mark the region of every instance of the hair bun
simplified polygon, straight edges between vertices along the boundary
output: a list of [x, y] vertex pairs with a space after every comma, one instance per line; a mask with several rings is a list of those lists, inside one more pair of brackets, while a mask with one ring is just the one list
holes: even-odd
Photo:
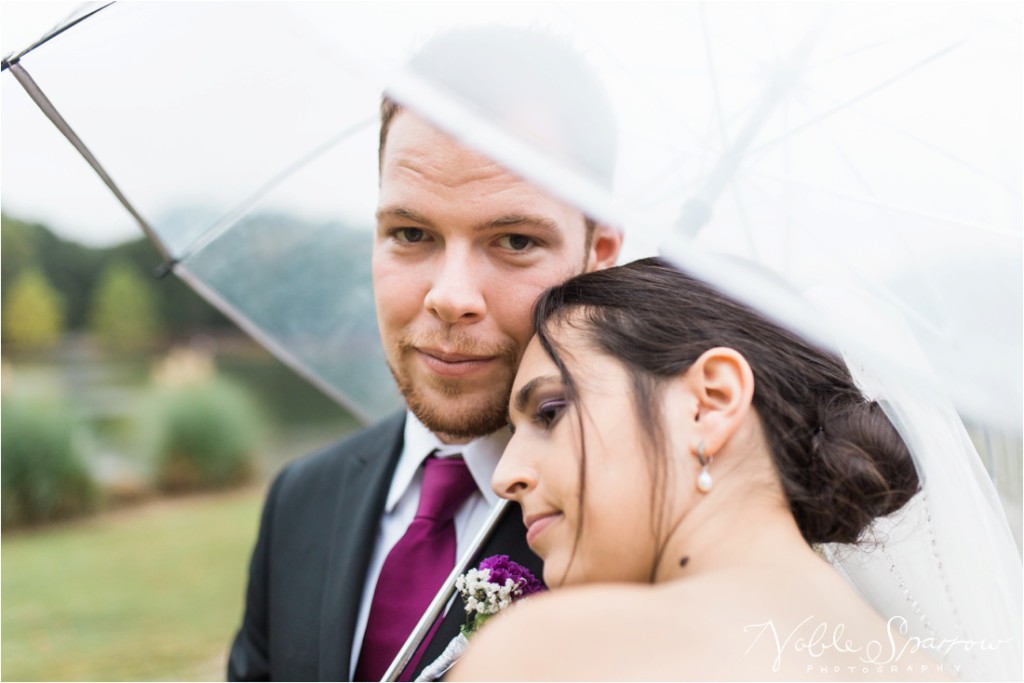
[[835, 542], [854, 543], [874, 518], [887, 515], [899, 509], [917, 492], [919, 479], [909, 450], [877, 402], [858, 401], [824, 406], [820, 412], [821, 423], [811, 438], [812, 465], [803, 491], [790, 498], [795, 516], [808, 542], [815, 543]]

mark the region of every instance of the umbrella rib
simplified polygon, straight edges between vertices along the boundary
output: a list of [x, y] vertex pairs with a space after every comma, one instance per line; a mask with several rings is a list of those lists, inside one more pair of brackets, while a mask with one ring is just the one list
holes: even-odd
[[806, 34], [789, 58], [786, 71], [780, 71], [760, 98], [756, 109], [743, 128], [717, 161], [704, 186], [696, 196], [687, 200], [675, 224], [676, 229], [692, 235], [698, 232], [711, 217], [711, 209], [721, 192], [729, 183], [743, 163], [744, 157], [760, 130], [796, 81], [788, 74], [803, 67], [817, 40], [820, 29], [829, 19], [831, 11], [826, 10], [821, 15], [817, 26]]
[[[861, 187], [867, 194], [873, 197], [875, 193], [869, 184], [860, 172], [856, 165], [826, 125], [824, 121], [818, 121], [816, 126], [824, 137], [832, 147]], [[805, 101], [802, 95], [797, 95], [797, 99], [804, 103]]]
[[0, 67], [0, 71], [6, 70], [18, 63], [23, 57], [37, 48], [86, 19], [107, 8], [114, 4], [114, 2], [109, 2], [66, 24], [56, 26], [41, 38], [27, 48], [15, 55], [10, 55], [4, 58]]
[[846, 192], [792, 177], [788, 177], [762, 170], [748, 169], [747, 173], [778, 182], [787, 182], [799, 185], [820, 192], [847, 199], [868, 206], [896, 211], [902, 213], [940, 222], [968, 230], [985, 232], [990, 234], [1011, 237], [1021, 237], [1021, 232], [973, 223], [929, 213], [917, 209], [886, 202], [873, 198], [854, 195]]
[[705, 137], [695, 130], [683, 120], [676, 116], [677, 112], [657, 91], [653, 89], [642, 79], [637, 77], [636, 72], [630, 69], [601, 41], [591, 32], [585, 30], [577, 17], [571, 13], [564, 3], [555, 3], [554, 7], [569, 21], [574, 24], [581, 34], [588, 35], [596, 46], [623, 72], [632, 76], [634, 81], [641, 85], [646, 94], [662, 109], [681, 123], [683, 127], [697, 142], [705, 147], [709, 147]]
[[639, 210], [646, 210], [659, 207], [666, 202], [678, 200], [681, 197], [685, 197], [685, 191], [690, 187], [694, 186], [700, 179], [677, 186], [673, 186], [666, 188], [660, 188], [660, 192], [654, 195], [650, 195], [644, 198], [639, 196], [634, 197], [634, 202], [631, 204]]
[[183, 261], [197, 254], [218, 238], [246, 214], [269, 192], [321, 155], [363, 128], [376, 122], [377, 117], [373, 116], [353, 124], [302, 156], [264, 183], [235, 207], [226, 213], [184, 250], [179, 260]]
[[369, 424], [373, 421], [370, 414], [358, 403], [340, 391], [329, 382], [311, 370], [282, 344], [275, 340], [274, 336], [265, 331], [238, 308], [184, 265], [175, 273], [208, 302], [222, 312], [240, 328], [268, 350], [287, 366], [350, 412], [364, 425]]
[[883, 39], [864, 45], [827, 59], [812, 64], [808, 66], [807, 71], [817, 70], [823, 67], [847, 60], [851, 57], [897, 42], [905, 40], [914, 34], [905, 34], [907, 35], [896, 36]]
[[[854, 277], [867, 292], [873, 292], [905, 314], [908, 320], [916, 321], [923, 329], [938, 337], [943, 336], [944, 332], [935, 322], [921, 315], [918, 311], [901, 299], [878, 285], [875, 281], [868, 277], [847, 260], [839, 258], [834, 262], [845, 264], [847, 272], [851, 273]], [[836, 249], [818, 237], [817, 232], [813, 230], [805, 230], [808, 239], [832, 257], [838, 256]], [[779, 203], [773, 194], [766, 192], [754, 183], [749, 184], [759, 190], [767, 202], [779, 207]]]
[[758, 248], [753, 238], [753, 232], [750, 225], [742, 195], [734, 178], [730, 180], [730, 188], [733, 194], [735, 200], [740, 221], [753, 258], [759, 261], [761, 256]]
[[[1020, 196], [1016, 188], [997, 177], [992, 176], [983, 169], [965, 160], [905, 129], [894, 124], [862, 111], [857, 111], [857, 114], [878, 125], [883, 126], [896, 133], [940, 155], [985, 179], [998, 184], [1015, 197]], [[829, 99], [835, 99], [817, 89], [810, 90], [819, 96]]]
[[[875, 192], [838, 141], [832, 134], [825, 122], [819, 122], [817, 126], [822, 134], [845, 164], [864, 192], [877, 204], [881, 204], [875, 196]], [[918, 250], [911, 248], [907, 236], [897, 231], [897, 236], [909, 257], [918, 267], [917, 273], [923, 271], [921, 260]], [[934, 285], [928, 278], [919, 275], [919, 279], [935, 300], [939, 299], [939, 294]], [[888, 224], [888, 217], [882, 215], [881, 220]], [[799, 97], [800, 101], [804, 99]]]
[[[792, 211], [793, 207], [793, 188], [789, 185], [784, 185], [781, 200], [784, 206], [785, 226], [784, 234], [783, 251], [786, 257], [786, 268], [788, 272], [792, 267], [793, 244], [794, 240]], [[784, 171], [788, 176], [792, 171], [792, 147], [789, 143], [782, 146], [782, 160]], [[787, 98], [782, 113], [783, 128], [788, 128], [790, 124], [790, 116], [791, 98]]]
[[489, 515], [463, 554], [457, 561], [451, 572], [441, 585], [441, 587], [392, 661], [381, 680], [387, 682], [397, 681], [404, 671], [418, 648], [429, 634], [434, 623], [454, 597], [456, 590], [456, 581], [459, 576], [469, 570], [475, 558], [481, 554], [487, 541], [493, 536], [499, 523], [505, 515], [508, 504], [508, 500], [499, 500], [492, 509]]
[[868, 97], [890, 86], [963, 45], [967, 40], [962, 40], [951, 44], [934, 53], [916, 64], [849, 99], [844, 101], [830, 109], [788, 131], [783, 135], [765, 142], [753, 149], [750, 153], [756, 153], [771, 147], [788, 138], [822, 121]]
[[[667, 193], [659, 184], [658, 180], [664, 180], [666, 176], [676, 170], [679, 165], [678, 156], [667, 162], [661, 167], [651, 174], [650, 179], [640, 184], [640, 188], [628, 197], [630, 205], [646, 207], [659, 205], [668, 199], [674, 197], [680, 193], [680, 186], [672, 185]], [[673, 183], [673, 179], [669, 178], [666, 182]], [[683, 188], [685, 189], [687, 185], [684, 181]]]
[[715, 115], [721, 147], [725, 149], [728, 145], [725, 127], [725, 121], [718, 84], [718, 76], [710, 38], [704, 2], [699, 5], [699, 15], [706, 57], [708, 65], [708, 74], [712, 89]]
[[176, 261], [150, 225], [128, 199], [102, 165], [79, 137], [30, 75], [19, 62], [11, 62], [8, 67], [11, 73], [38, 107], [73, 146], [96, 173], [117, 199], [136, 221], [144, 233], [154, 244], [164, 261], [161, 271], [163, 275], [174, 265]]
[[650, 180], [641, 185], [641, 190], [634, 194], [632, 198], [636, 205], [642, 207], [651, 207], [659, 205], [668, 200], [685, 196], [690, 189], [705, 182], [709, 174], [703, 173], [692, 177], [688, 180], [681, 178], [679, 184], [673, 184], [666, 188], [661, 186], [666, 182], [673, 183], [671, 178], [664, 180], [666, 176], [680, 165], [680, 159], [684, 158], [684, 153], [678, 153], [650, 176]]

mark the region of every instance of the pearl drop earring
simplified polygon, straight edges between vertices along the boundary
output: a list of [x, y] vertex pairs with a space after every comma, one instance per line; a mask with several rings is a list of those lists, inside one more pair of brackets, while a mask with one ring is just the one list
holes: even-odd
[[711, 461], [711, 457], [705, 457], [705, 445], [702, 439], [698, 444], [696, 453], [698, 460], [702, 467], [701, 471], [697, 478], [696, 486], [698, 490], [703, 493], [709, 492], [713, 485], [713, 480], [708, 468]]

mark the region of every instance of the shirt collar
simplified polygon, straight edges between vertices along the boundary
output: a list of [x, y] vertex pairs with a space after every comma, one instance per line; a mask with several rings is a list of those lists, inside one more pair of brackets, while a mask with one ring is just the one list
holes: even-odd
[[439, 457], [461, 454], [480, 492], [489, 505], [494, 505], [499, 499], [490, 486], [491, 479], [510, 436], [508, 428], [503, 428], [489, 435], [474, 440], [466, 444], [454, 445], [445, 444], [411, 413], [407, 411], [404, 432], [403, 450], [392, 481], [385, 507], [387, 513], [392, 512], [413, 482], [424, 460], [435, 450], [440, 450]]

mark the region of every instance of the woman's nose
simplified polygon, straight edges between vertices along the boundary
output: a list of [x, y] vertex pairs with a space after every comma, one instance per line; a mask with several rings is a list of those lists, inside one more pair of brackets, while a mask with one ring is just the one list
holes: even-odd
[[506, 448], [492, 477], [492, 488], [498, 496], [520, 502], [523, 496], [535, 488], [537, 483], [537, 474], [514, 437]]

